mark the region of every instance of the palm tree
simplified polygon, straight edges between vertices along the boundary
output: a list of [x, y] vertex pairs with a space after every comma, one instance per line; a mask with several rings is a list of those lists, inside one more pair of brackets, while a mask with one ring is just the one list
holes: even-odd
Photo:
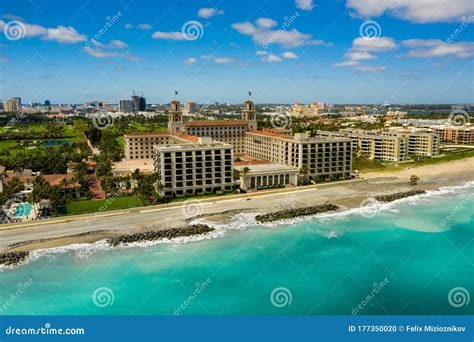
[[247, 178], [245, 176], [250, 172], [250, 168], [245, 166], [245, 168], [244, 166], [240, 172], [241, 175], [245, 177], [243, 177], [244, 181], [244, 185], [246, 185], [243, 187], [247, 188]]
[[300, 174], [303, 175], [304, 175], [304, 181], [305, 185], [307, 183], [307, 179], [309, 172], [310, 172], [309, 167], [307, 164], [303, 164], [299, 171]]

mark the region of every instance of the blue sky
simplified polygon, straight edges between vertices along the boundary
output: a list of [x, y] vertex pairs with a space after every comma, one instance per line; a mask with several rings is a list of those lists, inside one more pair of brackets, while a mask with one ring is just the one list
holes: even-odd
[[175, 89], [179, 91], [181, 100], [191, 99], [200, 102], [242, 102], [250, 89], [256, 102], [288, 103], [313, 101], [335, 103], [472, 103], [474, 95], [473, 37], [474, 7], [471, 0], [333, 0], [242, 0], [236, 1], [148, 0], [68, 0], [3, 0], [0, 9], [0, 74], [1, 78], [0, 99], [21, 95], [23, 102], [50, 100], [54, 103], [81, 103], [92, 100], [104, 100], [116, 104], [120, 98], [129, 98], [133, 89], [143, 92], [149, 103], [164, 103], [173, 98]]

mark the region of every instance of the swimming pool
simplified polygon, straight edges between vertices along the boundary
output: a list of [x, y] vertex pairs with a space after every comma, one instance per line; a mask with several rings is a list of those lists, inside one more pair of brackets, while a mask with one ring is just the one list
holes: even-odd
[[19, 204], [15, 207], [13, 215], [16, 217], [27, 216], [30, 214], [32, 208], [32, 204], [26, 203], [23, 203]]

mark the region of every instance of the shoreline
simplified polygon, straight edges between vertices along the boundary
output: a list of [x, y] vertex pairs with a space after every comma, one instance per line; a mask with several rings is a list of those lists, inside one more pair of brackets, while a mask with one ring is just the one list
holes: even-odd
[[[338, 206], [345, 210], [364, 206], [370, 198], [377, 196], [417, 190], [421, 191], [438, 190], [443, 187], [460, 185], [474, 181], [472, 169], [474, 158], [468, 158], [453, 162], [406, 169], [389, 173], [377, 172], [362, 174], [360, 179], [320, 184], [297, 188], [262, 191], [248, 195], [237, 195], [199, 200], [191, 200], [173, 204], [108, 212], [98, 215], [92, 214], [42, 221], [34, 223], [0, 226], [0, 253], [11, 252], [29, 252], [34, 250], [61, 247], [76, 244], [91, 244], [101, 240], [113, 238], [120, 235], [142, 233], [186, 226], [192, 221], [199, 218], [216, 224], [226, 224], [236, 215], [240, 213], [268, 214], [287, 209], [298, 209], [330, 203]], [[414, 186], [410, 185], [409, 178], [414, 173], [422, 179]]]

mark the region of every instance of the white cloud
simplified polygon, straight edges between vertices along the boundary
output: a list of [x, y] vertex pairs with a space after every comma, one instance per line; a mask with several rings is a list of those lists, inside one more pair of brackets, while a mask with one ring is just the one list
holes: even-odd
[[19, 21], [23, 21], [25, 20], [21, 17], [13, 14], [7, 13], [9, 14], [4, 14], [2, 17], [7, 19]]
[[110, 43], [110, 47], [114, 48], [125, 49], [129, 46], [124, 42], [119, 40], [112, 40]]
[[[87, 36], [78, 32], [75, 28], [71, 27], [59, 26], [55, 28], [49, 28], [34, 24], [30, 24], [20, 21], [24, 28], [24, 37], [30, 38], [31, 37], [38, 37], [44, 40], [56, 41], [60, 43], [67, 44], [74, 44], [80, 42], [87, 41]], [[7, 24], [4, 20], [0, 20], [0, 30], [3, 30]]]
[[352, 46], [349, 51], [344, 55], [345, 61], [334, 64], [334, 67], [349, 67], [359, 71], [377, 73], [387, 69], [383, 66], [372, 66], [362, 65], [360, 61], [375, 59], [378, 57], [373, 53], [382, 52], [394, 49], [398, 46], [393, 39], [389, 37], [376, 37], [370, 38], [364, 37], [360, 37], [353, 40]]
[[[265, 47], [275, 43], [285, 48], [292, 48], [305, 45], [329, 45], [321, 40], [317, 40], [313, 39], [311, 34], [305, 34], [300, 32], [295, 29], [287, 30], [278, 30], [269, 28], [270, 22], [268, 18], [260, 18], [257, 22], [257, 26], [249, 22], [234, 23], [230, 26], [241, 34], [251, 36], [255, 44], [262, 45]], [[265, 19], [266, 26], [262, 26], [262, 19]]]
[[235, 62], [239, 61], [238, 60], [234, 58], [216, 58], [214, 59], [215, 63], [222, 64], [227, 64]]
[[83, 50], [90, 56], [96, 58], [104, 58], [121, 57], [125, 58], [131, 61], [139, 61], [139, 57], [132, 55], [128, 53], [113, 51], [107, 51], [100, 48], [84, 47]]
[[184, 61], [185, 64], [190, 65], [195, 64], [197, 61], [197, 59], [192, 57], [189, 58]]
[[92, 44], [97, 47], [105, 48], [118, 49], [125, 49], [129, 46], [124, 42], [119, 40], [112, 40], [109, 44], [105, 44], [95, 40], [96, 39], [91, 39]]
[[48, 40], [54, 40], [61, 43], [68, 44], [73, 44], [87, 40], [87, 36], [79, 33], [78, 34], [77, 30], [72, 27], [59, 26], [56, 28], [48, 28], [45, 36], [43, 36], [43, 39]]
[[264, 56], [261, 59], [261, 61], [266, 62], [281, 62], [282, 60], [279, 56], [272, 54], [268, 54], [270, 55]]
[[309, 11], [311, 11], [315, 6], [313, 2], [313, 0], [296, 0], [295, 3], [296, 7], [302, 10]]
[[357, 61], [353, 60], [349, 60], [347, 61], [346, 61], [334, 64], [334, 67], [349, 67], [358, 66], [360, 63]]
[[260, 56], [267, 55], [268, 53], [268, 52], [263, 50], [259, 50], [255, 53]]
[[277, 24], [278, 23], [274, 20], [269, 18], [260, 18], [256, 20], [256, 24], [261, 28], [264, 28], [269, 29], [276, 26]]
[[352, 49], [359, 51], [385, 51], [393, 49], [397, 47], [397, 45], [393, 39], [389, 37], [375, 37], [371, 38], [365, 37], [360, 37], [353, 40], [353, 45]]
[[380, 16], [387, 12], [393, 16], [413, 22], [419, 23], [438, 22], [461, 21], [463, 16], [468, 16], [474, 13], [474, 9], [472, 4], [472, 0], [399, 0], [395, 1], [391, 0], [348, 0], [346, 6], [354, 10], [360, 17], [371, 17]]
[[198, 16], [202, 18], [208, 19], [217, 15], [223, 15], [224, 13], [224, 11], [223, 10], [219, 10], [215, 8], [200, 8], [198, 12]]
[[128, 23], [124, 25], [124, 27], [125, 29], [129, 29], [133, 28], [133, 25], [130, 23]]
[[438, 39], [410, 39], [408, 40], [403, 40], [402, 43], [405, 46], [414, 48], [419, 47], [431, 47], [436, 46], [442, 44], [442, 41]]
[[466, 58], [470, 57], [474, 55], [474, 42], [461, 42], [445, 44], [441, 42], [437, 46], [427, 45], [420, 45], [424, 48], [414, 49], [405, 54], [410, 57], [415, 57], [428, 58], [433, 57], [452, 56], [460, 58]]
[[185, 40], [184, 35], [183, 36], [182, 32], [167, 32], [157, 31], [152, 34], [152, 38], [155, 39], [175, 40]]
[[360, 71], [374, 73], [378, 73], [386, 69], [384, 66], [376, 66], [378, 67], [372, 66], [367, 66], [359, 65], [361, 66], [356, 66], [355, 69]]
[[202, 55], [201, 58], [207, 60], [211, 60], [216, 58], [216, 56], [211, 54], [207, 55]]
[[85, 47], [84, 46], [84, 50], [89, 56], [97, 58], [98, 58], [119, 57], [123, 55], [123, 53], [111, 51], [105, 51], [99, 48]]
[[137, 27], [138, 29], [143, 30], [148, 30], [152, 28], [152, 26], [148, 24], [142, 24], [144, 23], [140, 24]]
[[286, 59], [296, 59], [299, 57], [296, 54], [290, 51], [289, 51], [282, 53], [282, 57]]
[[351, 60], [362, 60], [373, 59], [377, 58], [376, 56], [370, 53], [362, 51], [358, 52], [350, 52], [345, 54], [344, 57], [345, 57]]

